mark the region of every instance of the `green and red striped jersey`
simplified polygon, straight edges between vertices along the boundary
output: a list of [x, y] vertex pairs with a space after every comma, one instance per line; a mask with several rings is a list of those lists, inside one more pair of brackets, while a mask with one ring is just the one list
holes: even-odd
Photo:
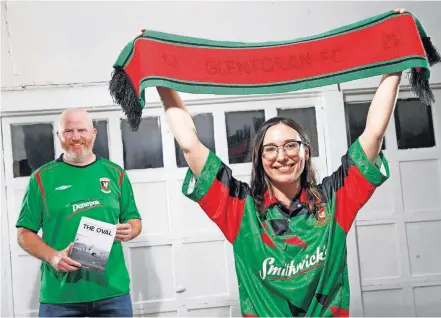
[[370, 163], [357, 139], [342, 158], [341, 166], [318, 185], [321, 196], [322, 207], [314, 213], [308, 209], [306, 191], [302, 191], [298, 198], [294, 199], [289, 209], [285, 208], [273, 197], [265, 193], [265, 213], [261, 214], [257, 211], [248, 185], [235, 179], [232, 175], [231, 170], [211, 151], [197, 180], [189, 168], [182, 189], [185, 195], [198, 203], [205, 212], [218, 226], [233, 247], [242, 313], [244, 317], [329, 316], [348, 316], [350, 302], [346, 247], [346, 236], [358, 212], [373, 194], [376, 188], [389, 178], [389, 170], [387, 161], [382, 152], [377, 156], [376, 164]]

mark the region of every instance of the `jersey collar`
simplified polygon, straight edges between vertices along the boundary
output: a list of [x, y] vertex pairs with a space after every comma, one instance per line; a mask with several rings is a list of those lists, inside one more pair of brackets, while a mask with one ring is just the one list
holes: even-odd
[[[272, 205], [277, 204], [279, 203], [277, 199], [273, 194], [272, 196], [269, 190], [266, 190], [264, 194], [264, 210], [265, 210]], [[308, 201], [308, 194], [304, 188], [302, 188], [300, 195], [300, 197], [298, 197], [294, 198], [292, 204], [291, 202], [291, 206], [294, 201], [298, 201], [301, 203], [307, 203]]]
[[74, 165], [68, 163], [63, 160], [63, 154], [65, 153], [62, 153], [56, 160], [56, 162], [60, 162], [73, 167], [78, 168], [85, 168], [90, 166], [97, 162], [98, 160], [102, 158], [102, 157], [95, 153], [96, 158], [95, 159], [94, 161], [89, 164], [84, 166], [80, 166]]

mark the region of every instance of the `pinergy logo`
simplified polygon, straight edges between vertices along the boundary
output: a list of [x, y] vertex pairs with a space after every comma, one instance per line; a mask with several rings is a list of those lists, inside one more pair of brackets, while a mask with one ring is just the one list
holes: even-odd
[[[90, 200], [79, 201], [75, 203], [73, 203], [71, 204], [72, 208], [72, 212], [79, 212], [79, 211], [93, 208], [101, 206], [103, 206], [98, 199], [92, 199]], [[70, 205], [69, 203], [66, 207]]]

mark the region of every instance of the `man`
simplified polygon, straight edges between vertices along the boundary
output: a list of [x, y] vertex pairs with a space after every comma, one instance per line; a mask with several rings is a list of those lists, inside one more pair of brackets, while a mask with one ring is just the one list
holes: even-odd
[[[60, 116], [57, 135], [64, 153], [57, 159], [42, 166], [32, 174], [23, 200], [20, 214], [16, 226], [18, 230], [18, 244], [31, 255], [41, 260], [40, 316], [133, 316], [130, 294], [130, 280], [123, 256], [122, 243], [131, 240], [140, 234], [142, 228], [140, 215], [137, 209], [131, 185], [126, 173], [123, 169], [111, 161], [99, 157], [92, 151], [96, 135], [90, 115], [84, 109], [69, 109]], [[115, 239], [103, 274], [82, 269], [80, 264], [69, 257], [80, 221], [83, 216], [117, 225]], [[36, 234], [42, 228], [42, 238]]]

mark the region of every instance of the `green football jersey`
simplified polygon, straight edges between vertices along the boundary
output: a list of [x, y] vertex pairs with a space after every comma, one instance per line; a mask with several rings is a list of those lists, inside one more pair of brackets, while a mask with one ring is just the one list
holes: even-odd
[[233, 178], [230, 169], [211, 151], [200, 175], [197, 180], [190, 170], [187, 171], [182, 190], [185, 195], [197, 202], [205, 212], [219, 227], [233, 247], [242, 313], [244, 317], [332, 316], [348, 316], [350, 299], [346, 250], [346, 236], [360, 208], [367, 202], [374, 192], [389, 176], [388, 164], [383, 154], [379, 154], [375, 165], [368, 160], [358, 140], [357, 140], [343, 157], [341, 166], [318, 186], [321, 195], [320, 210], [312, 212], [308, 208], [306, 191], [302, 190], [300, 195], [292, 201], [290, 208], [286, 208], [267, 192], [264, 195], [264, 214], [257, 211], [248, 185]]
[[[116, 164], [103, 158], [99, 158], [89, 165], [82, 167], [70, 165], [62, 161], [61, 157], [56, 160], [48, 163], [41, 167], [31, 175], [29, 183], [25, 193], [16, 227], [24, 227], [37, 233], [42, 228], [42, 239], [50, 246], [57, 250], [63, 250], [74, 240], [82, 216], [113, 224], [124, 223], [131, 219], [141, 219], [135, 202], [131, 184], [125, 171]], [[41, 262], [41, 282], [40, 303], [68, 303], [85, 302], [103, 299], [128, 293], [130, 289], [130, 281], [128, 271], [124, 259], [121, 242], [115, 240], [109, 256], [104, 274], [87, 271], [83, 269], [67, 273], [57, 272], [49, 263]]]

